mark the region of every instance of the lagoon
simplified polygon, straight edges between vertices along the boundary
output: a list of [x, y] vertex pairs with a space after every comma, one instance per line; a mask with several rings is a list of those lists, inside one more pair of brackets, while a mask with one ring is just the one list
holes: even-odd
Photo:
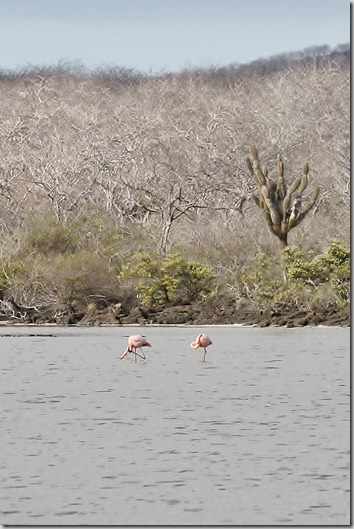
[[[106, 327], [0, 327], [1, 388], [0, 525], [344, 525], [350, 523], [350, 328], [257, 328], [233, 326], [190, 327], [186, 326]], [[120, 361], [129, 334], [145, 334], [153, 348], [145, 350], [148, 360], [134, 363], [133, 354]], [[199, 332], [207, 332], [214, 341], [202, 363], [203, 350], [191, 351], [189, 344]]]

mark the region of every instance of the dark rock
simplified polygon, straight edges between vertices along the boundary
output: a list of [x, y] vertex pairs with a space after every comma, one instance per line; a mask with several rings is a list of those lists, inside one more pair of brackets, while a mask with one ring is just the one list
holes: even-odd
[[294, 318], [293, 323], [295, 327], [302, 327], [308, 325], [309, 320], [308, 319], [306, 316], [305, 317], [299, 318]]
[[87, 306], [85, 314], [75, 314], [70, 317], [74, 319], [78, 317], [77, 324], [81, 326], [85, 325], [88, 326], [97, 326], [103, 324], [109, 324], [116, 325], [119, 321], [119, 316], [121, 312], [121, 305], [119, 304], [111, 305], [102, 309], [98, 308], [98, 306], [94, 303], [92, 303]]
[[262, 327], [267, 327], [271, 325], [271, 320], [267, 318], [262, 318], [260, 322], [259, 321], [259, 326]]
[[225, 296], [194, 304], [157, 307], [142, 306], [125, 309], [119, 302], [106, 306], [102, 303], [98, 307], [95, 303], [89, 304], [86, 308], [74, 303], [67, 305], [50, 305], [30, 311], [34, 307], [26, 307], [28, 314], [22, 313], [20, 319], [15, 315], [13, 306], [2, 302], [0, 316], [1, 321], [42, 324], [53, 323], [60, 325], [117, 325], [134, 324], [138, 325], [159, 324], [181, 325], [179, 324], [200, 325], [234, 324], [251, 325], [262, 327], [275, 326], [298, 327], [309, 325], [350, 326], [350, 307], [339, 309], [320, 305], [312, 307], [307, 310], [289, 305], [284, 302], [274, 304], [262, 309], [246, 301], [239, 303]]

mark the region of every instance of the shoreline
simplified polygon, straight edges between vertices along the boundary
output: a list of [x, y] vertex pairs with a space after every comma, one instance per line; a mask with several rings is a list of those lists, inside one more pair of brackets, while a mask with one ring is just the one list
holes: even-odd
[[241, 324], [237, 323], [223, 324], [216, 324], [212, 323], [208, 324], [179, 324], [142, 323], [128, 323], [122, 324], [118, 323], [114, 324], [110, 323], [100, 323], [96, 325], [65, 324], [55, 323], [24, 323], [0, 322], [0, 337], [1, 335], [1, 329], [14, 327], [19, 328], [80, 328], [85, 327], [102, 328], [122, 328], [143, 327], [182, 328], [206, 328], [210, 327], [221, 328], [263, 328], [267, 327], [272, 328], [276, 328], [297, 329], [302, 327], [313, 328], [350, 328], [350, 324], [344, 325], [329, 325], [323, 324], [315, 325], [309, 324], [305, 326], [296, 326], [276, 325], [262, 326], [258, 324]]
[[110, 326], [123, 327], [170, 326], [201, 327], [216, 326], [239, 327], [311, 327], [350, 327], [350, 306], [339, 308], [321, 305], [303, 308], [282, 303], [275, 304], [266, 308], [260, 308], [254, 305], [238, 304], [229, 299], [216, 298], [211, 300], [188, 305], [174, 305], [157, 307], [141, 306], [136, 306], [132, 308], [124, 307], [121, 303], [109, 304], [102, 306], [92, 303], [86, 306], [56, 307], [51, 306], [41, 309], [33, 307], [18, 307], [19, 310], [0, 313], [0, 327], [19, 326], [36, 327], [40, 326], [53, 327], [87, 327]]

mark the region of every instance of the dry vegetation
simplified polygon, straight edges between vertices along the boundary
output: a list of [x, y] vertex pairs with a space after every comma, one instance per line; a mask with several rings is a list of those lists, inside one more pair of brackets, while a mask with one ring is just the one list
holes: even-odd
[[81, 296], [83, 303], [101, 297], [106, 302], [119, 300], [126, 286], [119, 273], [137, 251], [143, 250], [153, 256], [163, 256], [177, 251], [186, 258], [212, 268], [214, 277], [227, 288], [228, 281], [260, 252], [271, 256], [278, 251], [277, 241], [267, 229], [258, 209], [250, 199], [257, 187], [247, 171], [246, 159], [251, 142], [256, 145], [261, 158], [275, 175], [278, 155], [282, 156], [286, 175], [292, 180], [301, 175], [304, 162], [309, 162], [308, 201], [314, 188], [320, 186], [319, 200], [302, 224], [291, 232], [288, 243], [319, 255], [335, 238], [350, 244], [350, 171], [349, 160], [350, 138], [350, 81], [348, 64], [327, 54], [294, 61], [262, 71], [255, 65], [248, 68], [216, 69], [146, 76], [120, 69], [91, 72], [63, 65], [54, 68], [0, 73], [1, 111], [0, 136], [0, 203], [1, 221], [0, 264], [3, 300], [12, 295], [20, 303], [33, 304], [70, 302]]

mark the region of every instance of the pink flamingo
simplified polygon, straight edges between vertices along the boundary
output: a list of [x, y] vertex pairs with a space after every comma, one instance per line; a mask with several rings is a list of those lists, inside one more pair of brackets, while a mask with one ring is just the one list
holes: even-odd
[[200, 347], [204, 349], [204, 355], [203, 360], [205, 363], [205, 356], [207, 352], [206, 348], [211, 345], [212, 345], [212, 342], [209, 336], [205, 334], [199, 334], [196, 339], [195, 341], [190, 344], [193, 349], [196, 349]]
[[[128, 345], [126, 350], [119, 359], [123, 359], [128, 353], [134, 353], [135, 357], [135, 364], [137, 361], [137, 356], [138, 356], [143, 359], [147, 359], [144, 353], [141, 348], [146, 346], [151, 347], [151, 345], [143, 336], [139, 335], [133, 335], [135, 336], [130, 336], [128, 339]], [[142, 354], [140, 355], [135, 349], [139, 348]]]

